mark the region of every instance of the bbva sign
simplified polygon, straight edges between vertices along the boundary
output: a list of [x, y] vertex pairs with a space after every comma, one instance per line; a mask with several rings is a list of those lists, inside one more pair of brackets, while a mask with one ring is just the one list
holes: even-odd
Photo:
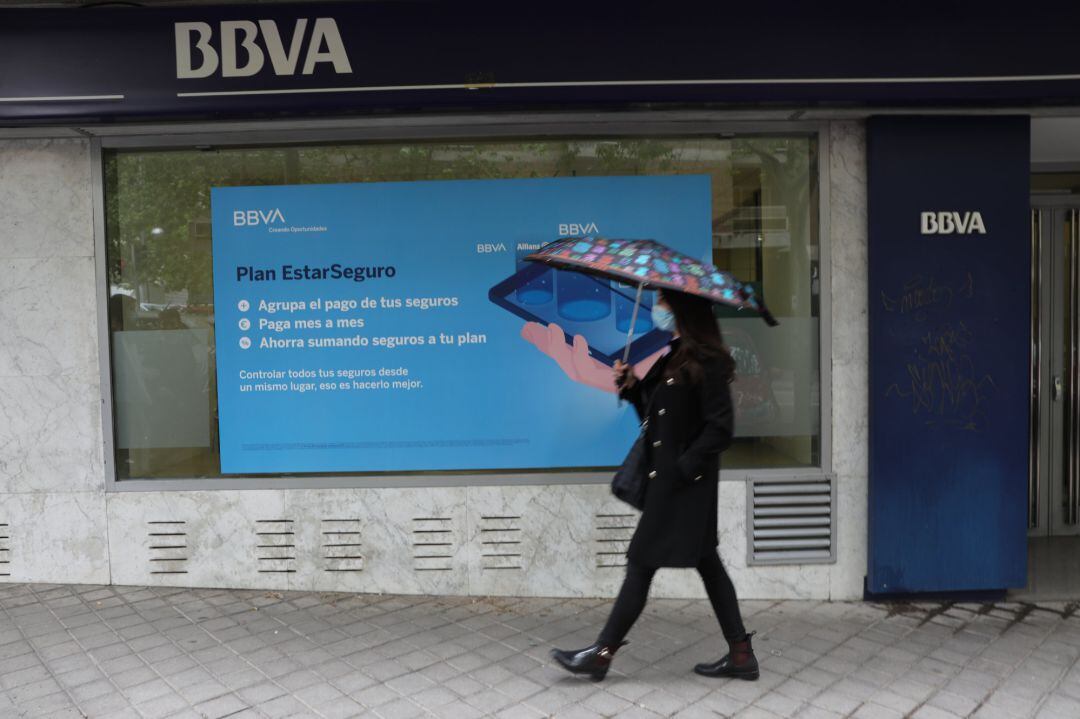
[[940, 211], [936, 212], [920, 212], [921, 222], [921, 234], [925, 235], [962, 234], [986, 234], [986, 229], [981, 213], [977, 211], [967, 212], [951, 212]]
[[558, 232], [560, 237], [572, 237], [599, 234], [598, 225], [594, 222], [573, 222], [569, 223], [558, 223]]
[[280, 209], [274, 208], [270, 210], [235, 210], [233, 213], [233, 226], [251, 226], [263, 224], [271, 224], [277, 222], [284, 223], [285, 219]]
[[293, 76], [299, 67], [302, 75], [311, 75], [320, 63], [329, 63], [337, 74], [352, 74], [352, 68], [336, 21], [331, 18], [316, 18], [308, 34], [309, 18], [296, 19], [287, 49], [276, 22], [272, 20], [246, 21], [221, 21], [218, 26], [218, 41], [215, 46], [214, 26], [204, 22], [178, 22], [174, 23], [177, 79], [207, 78], [219, 71], [222, 77], [250, 77], [262, 71], [268, 57], [276, 76]]

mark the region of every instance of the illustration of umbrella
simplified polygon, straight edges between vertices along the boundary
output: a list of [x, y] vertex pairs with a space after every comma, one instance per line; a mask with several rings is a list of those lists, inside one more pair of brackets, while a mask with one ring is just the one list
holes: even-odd
[[741, 282], [729, 273], [649, 239], [613, 239], [587, 236], [559, 240], [526, 257], [528, 261], [543, 262], [559, 269], [586, 273], [638, 286], [623, 361], [627, 362], [643, 291], [647, 288], [669, 289], [699, 296], [719, 304], [758, 313], [769, 326], [778, 324], [751, 285]]

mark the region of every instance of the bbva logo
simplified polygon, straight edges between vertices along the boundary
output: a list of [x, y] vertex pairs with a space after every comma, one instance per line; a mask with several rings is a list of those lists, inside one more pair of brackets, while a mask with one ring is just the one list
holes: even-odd
[[[219, 25], [219, 45], [214, 45], [214, 28], [207, 22], [178, 22], [174, 23], [177, 79], [208, 78], [220, 69], [222, 77], [250, 77], [263, 70], [268, 55], [276, 76], [295, 76], [302, 54], [304, 58], [301, 73], [310, 76], [320, 63], [330, 63], [337, 74], [351, 74], [352, 68], [336, 22], [333, 18], [318, 18], [312, 23], [310, 37], [307, 33], [309, 19], [301, 18], [296, 21], [287, 50], [275, 20], [245, 21], [222, 21]], [[198, 64], [193, 64], [198, 53]]]
[[986, 229], [981, 213], [977, 211], [969, 212], [921, 212], [921, 234], [925, 235], [938, 234], [986, 234]]
[[594, 222], [578, 222], [574, 223], [558, 223], [558, 232], [559, 236], [568, 237], [573, 237], [586, 235], [599, 234], [598, 225]]
[[233, 213], [233, 226], [251, 226], [263, 224], [271, 224], [277, 222], [284, 223], [285, 219], [279, 208], [275, 208], [270, 210], [235, 210]]

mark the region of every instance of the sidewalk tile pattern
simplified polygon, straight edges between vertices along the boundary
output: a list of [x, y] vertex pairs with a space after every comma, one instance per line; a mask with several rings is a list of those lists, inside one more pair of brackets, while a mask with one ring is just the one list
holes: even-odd
[[561, 673], [548, 658], [550, 648], [591, 644], [610, 607], [610, 600], [401, 596], [106, 586], [2, 584], [0, 588], [0, 717], [137, 719], [251, 717], [375, 718], [382, 719], [497, 717], [681, 717], [914, 719], [1080, 718], [1080, 608], [1079, 604], [745, 602], [743, 607], [763, 668], [760, 682], [714, 681], [690, 672], [696, 662], [716, 659], [725, 649], [707, 601], [656, 600], [651, 602], [605, 681], [596, 683]]

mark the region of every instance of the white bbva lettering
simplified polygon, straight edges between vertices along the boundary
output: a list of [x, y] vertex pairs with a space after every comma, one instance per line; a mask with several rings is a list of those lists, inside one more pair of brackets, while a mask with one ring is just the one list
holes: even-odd
[[[275, 20], [245, 21], [222, 21], [219, 26], [220, 34], [220, 54], [212, 44], [213, 30], [209, 23], [197, 22], [179, 22], [174, 24], [176, 48], [177, 75], [178, 79], [207, 78], [220, 69], [222, 77], [251, 77], [264, 69], [267, 54], [276, 75], [283, 76], [296, 74], [309, 22], [305, 17], [296, 21], [287, 51]], [[311, 25], [312, 29], [302, 70], [303, 75], [312, 75], [319, 63], [330, 63], [337, 74], [351, 74], [352, 68], [335, 20], [331, 18], [318, 18]], [[261, 34], [265, 48], [258, 43]]]
[[[179, 22], [174, 25], [175, 33], [177, 68], [177, 77], [181, 79], [210, 77], [217, 69], [219, 64], [219, 56], [209, 42], [212, 36], [212, 31], [209, 23], [195, 22]], [[192, 52], [191, 37], [192, 33], [198, 33], [198, 39], [193, 47], [201, 53], [201, 63], [197, 69], [192, 65]]]
[[598, 227], [595, 222], [582, 222], [580, 223], [560, 223], [558, 226], [558, 232], [560, 236], [579, 236], [599, 233]]
[[954, 213], [946, 213], [939, 213], [938, 221], [939, 227], [938, 234], [952, 234], [956, 229], [954, 221]]
[[[260, 32], [254, 22], [247, 21], [222, 21], [221, 26], [221, 43], [222, 77], [247, 77], [255, 75], [264, 67], [264, 54], [262, 49], [254, 42]], [[245, 50], [247, 63], [242, 66], [238, 65], [237, 38], [237, 32], [243, 32], [243, 38], [240, 42], [240, 46]]]
[[[352, 70], [336, 22], [331, 18], [317, 18], [314, 23], [312, 38], [309, 43], [307, 56], [304, 65], [303, 74], [308, 75], [313, 73], [315, 65], [320, 62], [331, 62], [337, 74], [350, 74]], [[325, 42], [326, 50], [321, 48]]]
[[923, 212], [921, 215], [921, 234], [937, 234], [937, 220], [936, 213], [932, 212]]
[[986, 234], [985, 224], [980, 212], [941, 212], [920, 212], [920, 224], [921, 234]]
[[268, 211], [256, 210], [237, 210], [233, 212], [233, 222], [234, 226], [239, 226], [265, 224], [269, 224], [273, 222], [285, 222], [285, 218], [278, 207]]
[[267, 49], [276, 75], [294, 75], [299, 60], [304, 33], [308, 24], [308, 19], [298, 19], [293, 34], [289, 50], [286, 54], [276, 23], [269, 20], [259, 20], [259, 27], [265, 39]]

